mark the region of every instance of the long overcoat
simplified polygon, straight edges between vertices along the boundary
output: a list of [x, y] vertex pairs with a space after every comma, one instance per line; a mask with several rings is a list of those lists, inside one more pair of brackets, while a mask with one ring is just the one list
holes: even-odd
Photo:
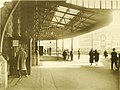
[[89, 62], [92, 63], [93, 63], [94, 55], [92, 49], [89, 53], [90, 59], [89, 57]]
[[19, 52], [18, 50], [17, 56], [18, 54], [17, 59], [18, 57], [17, 62], [17, 70], [26, 70], [26, 60], [27, 56], [25, 51], [24, 50], [20, 50]]

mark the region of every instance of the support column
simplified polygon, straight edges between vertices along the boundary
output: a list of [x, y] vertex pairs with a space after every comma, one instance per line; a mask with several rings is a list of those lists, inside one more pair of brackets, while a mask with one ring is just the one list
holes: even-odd
[[91, 35], [91, 48], [93, 48], [93, 32]]
[[[0, 75], [0, 90], [5, 90], [7, 88], [7, 83], [8, 83], [8, 76], [7, 76], [8, 74], [7, 74], [7, 62], [4, 57], [2, 56], [2, 49], [3, 49], [3, 40], [4, 40], [5, 33], [8, 23], [10, 21], [10, 17], [13, 15], [13, 13], [17, 7], [19, 3], [19, 1], [16, 2], [15, 6], [13, 7], [12, 10], [10, 11], [9, 16], [7, 17], [4, 27], [1, 27], [1, 25], [0, 25], [0, 73], [1, 75]], [[5, 17], [2, 16], [0, 14], [1, 18], [5, 19]], [[2, 15], [2, 12], [1, 12]], [[0, 22], [2, 23], [1, 21]], [[2, 8], [1, 9], [2, 10]], [[1, 20], [1, 19], [0, 19]]]
[[102, 1], [100, 0], [100, 10], [102, 7]]
[[37, 46], [36, 55], [36, 65], [39, 65], [39, 59], [40, 61], [39, 52], [39, 40], [38, 39], [37, 44], [36, 48]]
[[64, 39], [62, 39], [62, 53], [64, 50]]
[[57, 44], [58, 43], [56, 39], [56, 56], [58, 52], [58, 51], [57, 47], [58, 49]]
[[33, 39], [32, 45], [33, 43], [32, 47], [33, 45], [33, 49], [32, 56], [33, 54], [32, 65], [35, 66], [36, 64], [36, 51], [35, 53], [36, 49], [35, 51], [36, 44], [35, 37]]
[[73, 37], [71, 37], [71, 50], [73, 50]]
[[7, 85], [8, 81], [7, 83], [8, 78], [7, 73], [7, 62], [1, 54], [0, 57], [0, 90], [3, 90], [7, 88]]

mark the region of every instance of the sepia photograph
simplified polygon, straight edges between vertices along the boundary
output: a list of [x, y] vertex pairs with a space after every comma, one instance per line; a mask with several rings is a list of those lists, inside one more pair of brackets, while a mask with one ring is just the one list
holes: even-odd
[[120, 28], [120, 0], [0, 0], [0, 90], [120, 90]]

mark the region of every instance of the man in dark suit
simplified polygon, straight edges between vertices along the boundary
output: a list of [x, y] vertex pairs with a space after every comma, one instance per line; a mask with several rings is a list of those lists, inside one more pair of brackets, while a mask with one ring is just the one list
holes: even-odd
[[117, 51], [116, 53], [115, 48], [113, 48], [113, 51], [111, 53], [111, 70], [113, 70], [113, 64], [115, 63], [116, 68], [119, 69], [117, 65]]

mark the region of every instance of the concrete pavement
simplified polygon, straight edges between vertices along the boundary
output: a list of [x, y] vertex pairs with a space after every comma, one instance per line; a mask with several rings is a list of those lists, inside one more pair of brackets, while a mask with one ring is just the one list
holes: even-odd
[[69, 61], [42, 61], [39, 66], [33, 66], [32, 69], [32, 74], [28, 77], [27, 78], [23, 76], [22, 78], [9, 78], [9, 85], [7, 90], [119, 90], [119, 71], [115, 70], [110, 70], [110, 61], [109, 59], [105, 59], [102, 57], [98, 64], [98, 66], [92, 65], [94, 66], [90, 66], [88, 59], [88, 56], [84, 56], [79, 60], [76, 58], [73, 59], [75, 60], [71, 62]]

